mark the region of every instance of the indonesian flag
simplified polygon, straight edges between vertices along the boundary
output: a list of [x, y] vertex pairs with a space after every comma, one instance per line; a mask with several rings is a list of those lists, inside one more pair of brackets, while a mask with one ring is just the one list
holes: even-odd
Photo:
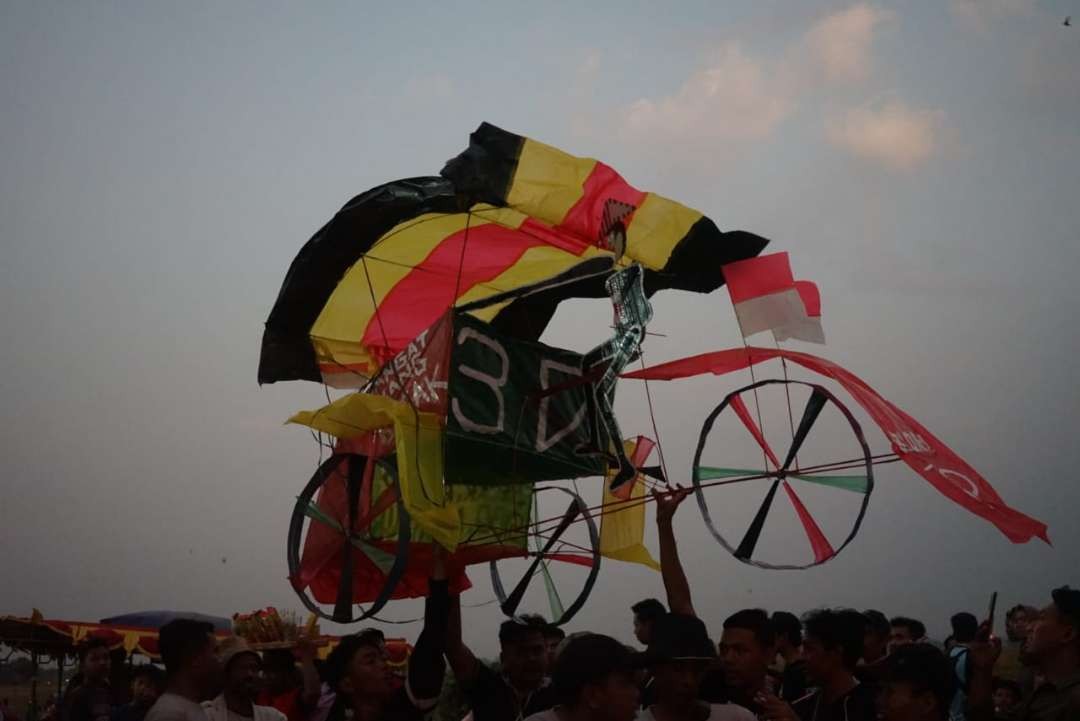
[[772, 329], [777, 342], [792, 339], [796, 339], [819, 344], [826, 344], [821, 319], [821, 308], [820, 293], [816, 284], [810, 281], [796, 280], [795, 285], [804, 307], [805, 315], [779, 328]]
[[787, 252], [781, 252], [756, 257], [724, 265], [723, 272], [743, 337], [747, 338], [762, 331], [771, 330], [778, 341], [794, 338], [817, 343], [824, 343], [824, 335], [821, 323], [820, 295], [815, 284], [808, 281], [795, 281]]

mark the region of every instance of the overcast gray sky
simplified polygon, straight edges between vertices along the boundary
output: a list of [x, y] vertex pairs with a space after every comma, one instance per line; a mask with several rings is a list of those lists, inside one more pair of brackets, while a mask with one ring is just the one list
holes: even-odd
[[[390, 179], [436, 173], [482, 120], [614, 165], [632, 183], [701, 209], [724, 229], [747, 228], [791, 252], [796, 275], [819, 282], [829, 346], [807, 347], [852, 369], [931, 429], [982, 472], [1010, 504], [1048, 523], [1054, 545], [1013, 546], [986, 522], [956, 507], [904, 466], [882, 467], [863, 532], [838, 559], [802, 573], [767, 572], [739, 564], [714, 543], [691, 505], [680, 511], [679, 537], [699, 608], [715, 630], [726, 613], [748, 604], [796, 610], [843, 604], [921, 616], [940, 635], [951, 611], [984, 609], [990, 590], [1001, 590], [1003, 604], [1044, 601], [1051, 586], [1080, 582], [1076, 423], [1076, 273], [1080, 266], [1080, 28], [1062, 27], [1076, 3], [975, 0], [894, 3], [746, 2], [624, 3], [338, 3], [94, 3], [6, 2], [0, 4], [0, 330], [2, 452], [0, 456], [0, 612], [83, 619], [160, 606], [225, 614], [270, 604], [300, 609], [285, 579], [284, 540], [292, 503], [314, 466], [318, 450], [305, 430], [281, 425], [294, 410], [319, 406], [323, 389], [303, 383], [256, 386], [261, 329], [289, 264], [304, 241], [352, 195]], [[650, 363], [740, 343], [727, 294], [659, 294], [647, 352]], [[750, 381], [742, 376], [653, 386], [661, 435], [672, 475], [686, 479], [700, 422], [725, 393]], [[629, 602], [663, 592], [657, 574], [609, 561], [590, 602], [572, 626], [629, 636]], [[544, 340], [584, 351], [607, 332], [609, 309], [594, 300], [561, 310]], [[650, 431], [641, 386], [621, 385], [617, 409], [627, 434]], [[490, 653], [497, 619], [491, 606], [467, 611], [470, 642]], [[806, 550], [796, 525], [770, 529], [773, 547]], [[718, 494], [715, 502], [746, 522], [756, 503]], [[470, 603], [491, 598], [485, 569], [476, 569]], [[887, 450], [885, 440], [862, 414], [874, 449]], [[408, 618], [415, 603], [390, 607], [387, 618]], [[847, 517], [824, 508], [829, 525]]]

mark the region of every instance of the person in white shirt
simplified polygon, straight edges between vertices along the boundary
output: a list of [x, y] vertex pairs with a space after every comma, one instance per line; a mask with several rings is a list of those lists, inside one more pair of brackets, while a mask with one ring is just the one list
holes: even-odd
[[694, 616], [671, 613], [654, 622], [652, 640], [647, 651], [653, 680], [653, 703], [639, 712], [636, 721], [755, 721], [755, 715], [744, 707], [729, 703], [711, 704], [700, 699], [700, 687], [706, 673], [716, 655], [715, 646], [708, 636], [704, 623]]
[[159, 648], [167, 673], [166, 689], [147, 714], [145, 721], [208, 721], [200, 702], [214, 697], [221, 689], [223, 678], [223, 670], [218, 654], [218, 644], [212, 624], [181, 618], [166, 625], [159, 631]]
[[275, 708], [268, 706], [261, 706], [254, 703], [260, 691], [262, 666], [262, 659], [243, 639], [234, 636], [223, 641], [220, 648], [220, 654], [225, 674], [224, 690], [215, 699], [203, 703], [203, 708], [209, 721], [286, 721], [285, 715]]

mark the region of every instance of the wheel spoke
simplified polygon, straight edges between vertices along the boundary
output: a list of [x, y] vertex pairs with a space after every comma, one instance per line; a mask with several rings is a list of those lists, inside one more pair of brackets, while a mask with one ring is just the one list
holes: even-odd
[[785, 479], [783, 486], [802, 524], [814, 554], [816, 563], [821, 563], [835, 555], [835, 551], [823, 533], [789, 483]]
[[744, 425], [749, 431], [775, 468], [779, 469], [781, 466], [776, 456], [739, 395], [732, 395], [730, 401], [730, 405]]
[[501, 607], [504, 613], [509, 616], [513, 616], [523, 597], [529, 582], [543, 560], [543, 556], [554, 546], [561, 536], [581, 513], [581, 507], [575, 497], [571, 502], [559, 525], [548, 539], [543, 549], [533, 562]]
[[868, 490], [868, 480], [866, 476], [835, 475], [789, 474], [788, 473], [787, 478], [794, 478], [804, 481], [842, 490], [865, 494]]
[[767, 516], [772, 504], [780, 481], [776, 479], [772, 484], [767, 494], [734, 554], [739, 559], [748, 560], [752, 554], [760, 537]]
[[770, 477], [770, 474], [763, 474], [757, 470], [701, 466], [694, 470], [696, 480], [700, 481], [713, 480], [725, 478], [738, 478], [743, 477], [759, 479], [763, 478]]
[[819, 416], [827, 401], [827, 396], [815, 387], [804, 410], [802, 418], [793, 438], [792, 443], [782, 468], [784, 471], [788, 470], [797, 455], [807, 436]]
[[560, 596], [549, 571], [547, 562], [542, 560], [540, 567], [548, 599], [552, 619], [558, 619], [564, 614], [564, 608]]

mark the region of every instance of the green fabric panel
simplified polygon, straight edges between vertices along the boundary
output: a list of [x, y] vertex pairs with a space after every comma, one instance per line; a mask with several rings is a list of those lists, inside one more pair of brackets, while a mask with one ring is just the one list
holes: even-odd
[[811, 474], [807, 475], [793, 474], [789, 476], [804, 481], [827, 486], [843, 490], [866, 494], [868, 485], [866, 476], [832, 476]]
[[[866, 476], [799, 474], [792, 474], [788, 473], [787, 477], [852, 492], [861, 493], [867, 493], [868, 482]], [[725, 468], [700, 466], [695, 471], [696, 478], [700, 481], [730, 478], [760, 476], [764, 473], [759, 470]]]
[[550, 574], [546, 560], [542, 561], [540, 565], [551, 612], [551, 619], [554, 620], [561, 618], [564, 613], [564, 608], [556, 587]]
[[[573, 352], [500, 334], [486, 324], [463, 314], [455, 315], [448, 385], [449, 403], [446, 428], [445, 477], [448, 484], [493, 486], [603, 475], [607, 465], [605, 457], [580, 453], [580, 449], [596, 447], [590, 436], [594, 421], [588, 397], [588, 384], [574, 384], [581, 374], [583, 356]], [[543, 390], [570, 386], [544, 396]]]
[[337, 531], [342, 532], [344, 530], [340, 523], [328, 515], [313, 501], [309, 501], [305, 511], [305, 515], [312, 519], [321, 523]]

